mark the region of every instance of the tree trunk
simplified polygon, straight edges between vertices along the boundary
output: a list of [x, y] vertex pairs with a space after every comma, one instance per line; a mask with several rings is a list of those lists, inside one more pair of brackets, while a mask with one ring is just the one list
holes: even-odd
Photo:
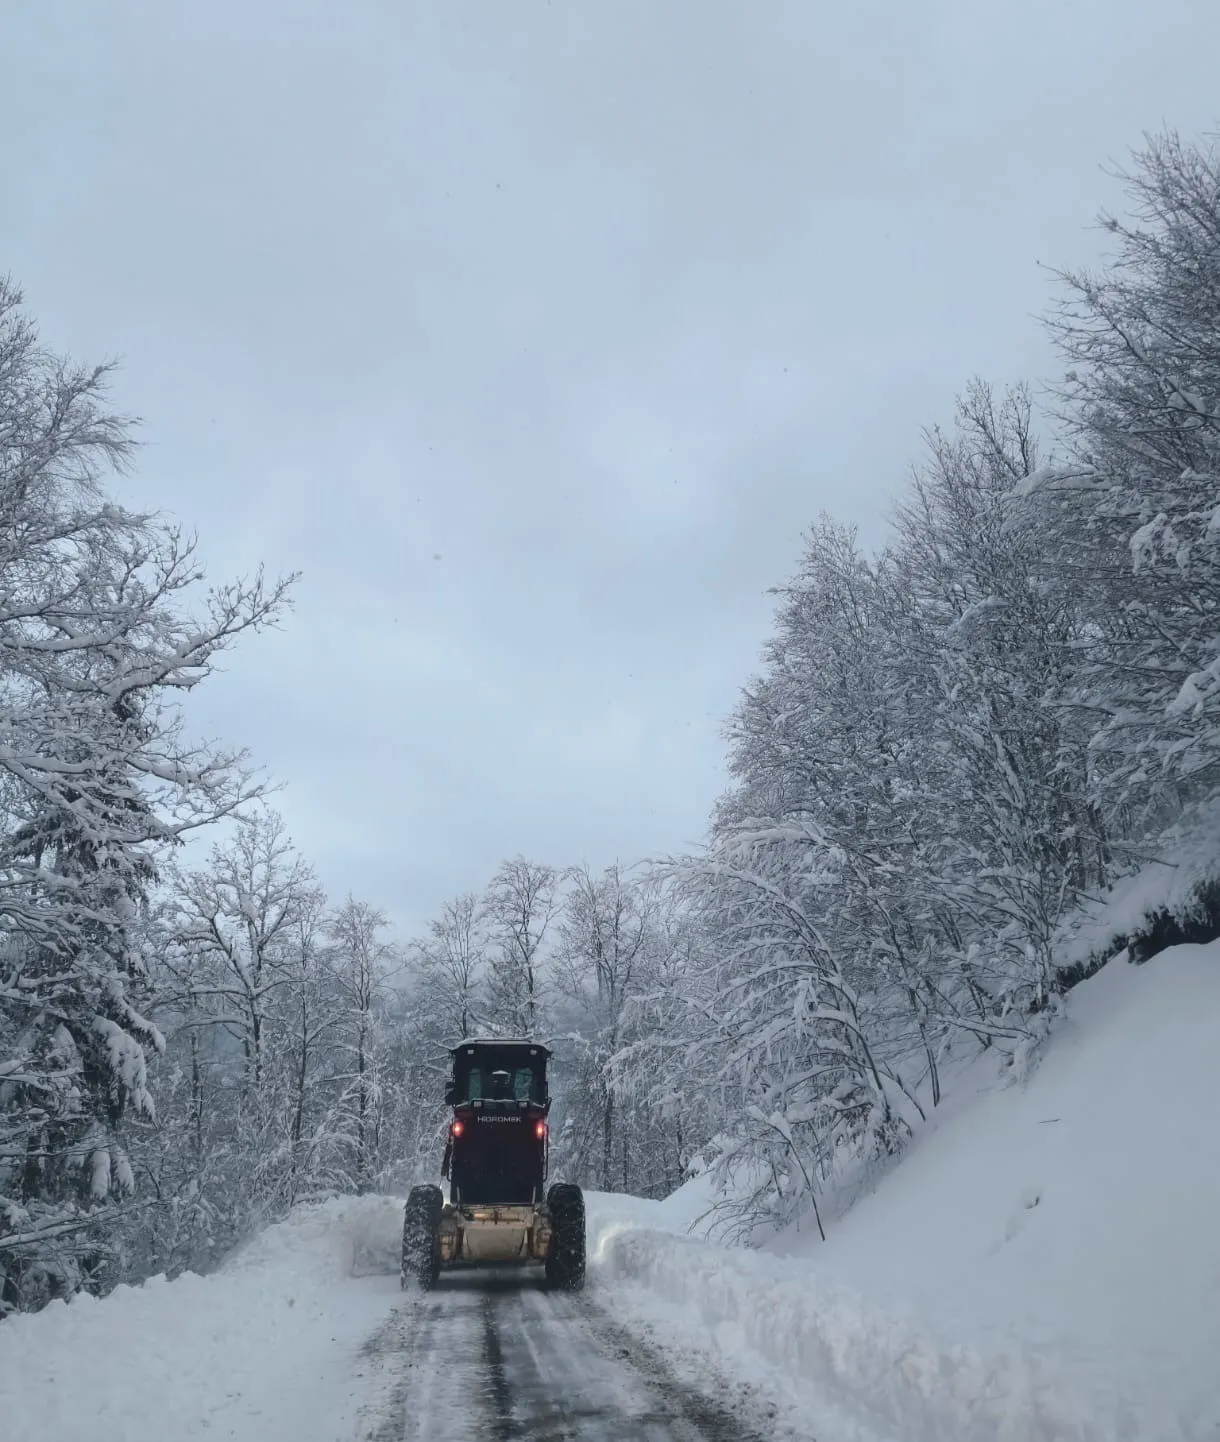
[[362, 1018], [358, 1047], [358, 1099], [357, 1160], [357, 1194], [364, 1194], [368, 1189], [368, 1164], [366, 1134], [367, 1095], [366, 1088], [366, 1031]]
[[193, 1138], [196, 1173], [200, 1170], [202, 1164], [203, 1148], [203, 1088], [202, 1071], [199, 1054], [199, 1040], [197, 1031], [193, 1026], [190, 1032], [191, 1079], [190, 1125]]
[[290, 1204], [295, 1201], [302, 1160], [301, 1151], [308, 1072], [309, 1051], [308, 1046], [308, 1017], [304, 988], [302, 988], [301, 1003], [301, 1038], [297, 1069], [295, 1102], [291, 1133], [291, 1159]]
[[602, 1189], [607, 1192], [612, 1191], [612, 1164], [614, 1129], [614, 1101], [613, 1092], [607, 1087], [604, 1098], [602, 1123], [603, 1127], [601, 1177]]

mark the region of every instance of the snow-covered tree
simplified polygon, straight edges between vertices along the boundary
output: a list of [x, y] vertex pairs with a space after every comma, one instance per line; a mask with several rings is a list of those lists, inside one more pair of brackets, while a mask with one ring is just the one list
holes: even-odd
[[296, 907], [281, 961], [283, 985], [276, 994], [274, 1012], [275, 1052], [281, 1077], [279, 1089], [288, 1102], [290, 1165], [286, 1202], [290, 1206], [300, 1198], [342, 1189], [346, 1179], [335, 1138], [336, 1091], [332, 1077], [344, 1013], [336, 995], [326, 944], [325, 921], [326, 901], [320, 890], [309, 890]]
[[132, 1190], [132, 1172], [119, 1135], [125, 1116], [150, 1112], [145, 1053], [162, 1041], [141, 1010], [149, 976], [140, 915], [163, 858], [182, 834], [233, 810], [256, 791], [238, 755], [191, 743], [184, 732], [181, 701], [208, 674], [218, 653], [275, 615], [285, 590], [256, 580], [215, 588], [192, 603], [202, 576], [191, 543], [159, 520], [125, 511], [107, 496], [101, 482], [133, 452], [129, 425], [105, 407], [106, 370], [77, 368], [42, 348], [13, 286], [0, 284], [0, 804], [3, 808], [0, 911], [0, 1288], [5, 1306], [24, 1306], [75, 1286], [105, 1252], [98, 1239], [106, 1207]]
[[544, 942], [559, 905], [559, 875], [555, 868], [519, 856], [501, 864], [484, 894], [482, 916], [488, 940], [490, 1024], [502, 1035], [536, 1037], [542, 1025], [545, 1001]]
[[389, 923], [383, 912], [350, 896], [327, 921], [330, 975], [338, 1004], [337, 1044], [342, 1066], [337, 1078], [341, 1085], [339, 1109], [345, 1120], [351, 1153], [355, 1192], [367, 1193], [379, 1167], [383, 1110], [383, 1085], [379, 1031], [385, 1012], [387, 980], [396, 960], [393, 949], [383, 937]]
[[323, 896], [313, 870], [295, 850], [279, 813], [261, 808], [241, 818], [230, 841], [213, 846], [208, 867], [180, 876], [178, 937], [187, 962], [183, 982], [186, 992], [242, 1048], [244, 1088], [254, 1094], [262, 1088], [267, 1067], [268, 1021], [276, 993], [288, 983], [302, 931], [315, 914]]
[[1090, 798], [1086, 734], [1061, 704], [1081, 623], [1068, 592], [1046, 582], [1034, 538], [1010, 522], [1009, 501], [1037, 467], [1031, 407], [1020, 390], [999, 401], [976, 384], [960, 404], [954, 433], [929, 435], [929, 454], [896, 518], [895, 543], [873, 560], [861, 555], [851, 531], [824, 520], [809, 535], [798, 576], [784, 589], [763, 672], [745, 692], [730, 727], [732, 788], [716, 810], [708, 852], [682, 867], [686, 887], [706, 923], [705, 971], [712, 981], [692, 1049], [717, 1054], [742, 1090], [725, 1112], [737, 1118], [720, 1144], [722, 1163], [752, 1176], [757, 1198], [799, 1206], [830, 1176], [889, 1157], [939, 1094], [944, 1050], [964, 1038], [1026, 1046], [1056, 987], [1051, 939], [1066, 908], [1105, 877], [1106, 838]]
[[615, 864], [596, 876], [585, 866], [572, 871], [560, 918], [556, 965], [557, 980], [572, 1018], [564, 1050], [569, 1071], [566, 1100], [567, 1152], [577, 1174], [592, 1174], [601, 1190], [614, 1191], [625, 1173], [630, 1177], [630, 1137], [622, 1099], [612, 1081], [611, 1062], [627, 1038], [628, 1007], [645, 980], [652, 921], [647, 891]]
[[414, 945], [412, 961], [420, 994], [426, 996], [429, 1013], [434, 1022], [436, 1042], [451, 1044], [477, 1033], [482, 1027], [487, 1005], [487, 939], [486, 920], [478, 893], [467, 891], [445, 904], [440, 915], [429, 923], [427, 936]]
[[892, 564], [904, 613], [901, 682], [926, 743], [918, 747], [921, 821], [936, 841], [923, 890], [936, 901], [926, 918], [941, 956], [954, 956], [977, 1001], [982, 987], [992, 1015], [1022, 1015], [1045, 1006], [1056, 986], [1052, 939], [1064, 913], [1107, 880], [1111, 842], [1092, 795], [1088, 731], [1066, 699], [1074, 683], [1077, 652], [1088, 631], [1073, 590], [1049, 577], [1045, 563], [1046, 538], [1012, 522], [1012, 503], [1040, 466], [1031, 403], [1023, 388], [998, 400], [977, 381], [959, 403], [955, 432], [929, 435], [929, 456], [898, 513]]
[[1070, 368], [1062, 393], [1063, 415], [1074, 453], [1033, 478], [1022, 520], [1047, 548], [1048, 566], [1075, 593], [1090, 622], [1072, 701], [1091, 721], [1095, 779], [1112, 828], [1128, 834], [1144, 854], [1183, 807], [1208, 803], [1220, 783], [1220, 633], [1216, 623], [1220, 585], [1220, 158], [1213, 146], [1187, 145], [1172, 133], [1150, 140], [1125, 179], [1133, 205], [1131, 219], [1103, 217], [1117, 253], [1099, 274], [1063, 273], [1067, 298], [1051, 325]]

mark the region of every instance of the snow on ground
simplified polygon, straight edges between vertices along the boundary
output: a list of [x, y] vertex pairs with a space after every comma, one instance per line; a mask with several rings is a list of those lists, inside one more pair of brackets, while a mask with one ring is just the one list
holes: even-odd
[[1079, 1442], [1120, 1442], [1144, 1436], [1168, 1442], [1168, 1434], [1147, 1432], [1127, 1422], [1122, 1406], [1099, 1389], [1083, 1396], [1055, 1361], [1015, 1348], [1000, 1352], [950, 1343], [919, 1322], [871, 1306], [855, 1292], [823, 1283], [809, 1267], [688, 1238], [625, 1228], [597, 1241], [597, 1299], [624, 1319], [647, 1327], [658, 1343], [695, 1352], [708, 1351], [729, 1375], [778, 1401], [786, 1425], [823, 1442], [1037, 1442], [1071, 1438]]
[[[138, 1287], [120, 1287], [102, 1301], [83, 1296], [0, 1324], [0, 1435], [4, 1442], [94, 1442], [100, 1437], [136, 1442], [218, 1437], [246, 1442], [336, 1442], [351, 1435], [365, 1394], [360, 1346], [398, 1302], [397, 1255], [402, 1203], [387, 1198], [363, 1198], [306, 1207], [263, 1234], [213, 1275], [153, 1279]], [[394, 1274], [351, 1278], [355, 1253], [374, 1263], [389, 1251]]]
[[1175, 1442], [1220, 1437], [1220, 1163], [1213, 1099], [1220, 1093], [1220, 945], [1175, 947], [1139, 968], [1117, 961], [1070, 994], [1068, 1014], [1026, 1086], [997, 1088], [989, 1066], [963, 1074], [943, 1120], [918, 1139], [906, 1158], [820, 1240], [809, 1228], [775, 1239], [765, 1254], [726, 1250], [689, 1236], [678, 1238], [711, 1200], [705, 1178], [664, 1203], [615, 1215], [615, 1198], [600, 1199], [590, 1212], [594, 1275], [609, 1306], [693, 1347], [708, 1346], [733, 1374], [771, 1389], [828, 1442], [849, 1438], [978, 1439]]
[[[986, 1063], [957, 1075], [953, 1095], [901, 1162], [831, 1228], [825, 1244], [809, 1228], [774, 1238], [764, 1252], [729, 1249], [686, 1233], [713, 1200], [703, 1178], [663, 1203], [589, 1193], [590, 1299], [685, 1362], [699, 1357], [779, 1403], [779, 1424], [822, 1442], [1202, 1442], [1220, 1437], [1220, 1160], [1213, 1100], [1220, 1092], [1220, 945], [1176, 947], [1139, 968], [1115, 961], [1075, 991], [1042, 1060], [1024, 1085], [1001, 1087]], [[401, 1201], [366, 1197], [307, 1207], [264, 1233], [216, 1274], [119, 1289], [101, 1303], [85, 1297], [0, 1326], [0, 1432], [5, 1442], [92, 1442], [101, 1435], [141, 1442], [220, 1436], [244, 1442], [339, 1442], [353, 1436], [382, 1379], [361, 1349], [396, 1307]]]
[[922, 1142], [889, 1178], [841, 1221], [820, 1254], [806, 1236], [786, 1239], [789, 1249], [816, 1260], [825, 1274], [944, 1319], [957, 1334], [1007, 1333], [1044, 1347], [1091, 1358], [1132, 1398], [1175, 1406], [1187, 1435], [1215, 1437], [1220, 1425], [1220, 1162], [1214, 1100], [1220, 1093], [1220, 943], [1172, 948], [1140, 967], [1113, 963], [1071, 994], [1068, 1016], [1027, 1087], [992, 1092]]

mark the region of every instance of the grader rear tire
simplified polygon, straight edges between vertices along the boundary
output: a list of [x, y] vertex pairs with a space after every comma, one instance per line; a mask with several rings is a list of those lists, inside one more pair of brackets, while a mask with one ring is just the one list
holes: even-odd
[[444, 1203], [440, 1189], [435, 1186], [419, 1186], [412, 1188], [405, 1206], [402, 1243], [401, 1284], [404, 1288], [413, 1280], [424, 1290], [431, 1290], [438, 1280], [440, 1267], [439, 1223]]
[[552, 1236], [545, 1264], [545, 1275], [548, 1286], [556, 1290], [579, 1291], [584, 1287], [586, 1267], [586, 1231], [584, 1198], [579, 1186], [559, 1182], [550, 1188], [547, 1200], [551, 1216]]

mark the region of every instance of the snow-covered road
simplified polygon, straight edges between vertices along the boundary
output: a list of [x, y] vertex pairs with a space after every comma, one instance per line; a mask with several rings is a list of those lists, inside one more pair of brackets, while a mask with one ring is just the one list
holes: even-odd
[[447, 1274], [432, 1294], [409, 1293], [364, 1349], [381, 1378], [382, 1399], [367, 1410], [360, 1435], [370, 1442], [595, 1442], [761, 1442], [761, 1437], [739, 1413], [687, 1387], [655, 1352], [612, 1320], [590, 1297], [548, 1292], [532, 1274], [508, 1270]]

